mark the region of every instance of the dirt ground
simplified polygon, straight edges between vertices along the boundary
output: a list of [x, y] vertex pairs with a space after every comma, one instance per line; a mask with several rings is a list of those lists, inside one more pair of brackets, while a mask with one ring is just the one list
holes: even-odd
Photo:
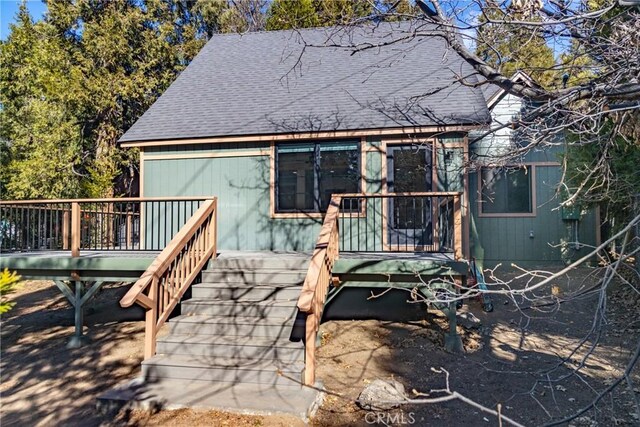
[[[495, 312], [485, 314], [477, 301], [470, 301], [461, 311], [474, 313], [481, 323], [459, 326], [466, 352], [456, 356], [443, 350], [443, 329], [447, 324], [438, 312], [429, 312], [425, 320], [413, 322], [359, 321], [330, 321], [321, 327], [322, 344], [318, 353], [318, 376], [328, 390], [340, 395], [328, 395], [311, 423], [316, 426], [371, 425], [372, 416], [353, 403], [364, 386], [375, 379], [397, 379], [411, 395], [414, 390], [424, 393], [445, 387], [444, 369], [449, 372], [450, 389], [490, 408], [500, 403], [502, 413], [525, 425], [542, 425], [574, 413], [585, 406], [621, 375], [640, 337], [640, 301], [637, 293], [627, 286], [619, 286], [608, 293], [606, 318], [598, 325], [580, 348], [571, 354], [592, 328], [599, 295], [585, 291], [598, 282], [596, 269], [584, 268], [538, 292], [568, 302], [519, 311], [514, 303], [502, 296], [494, 297]], [[2, 318], [0, 350], [0, 421], [1, 425], [43, 425], [87, 426], [108, 425], [234, 426], [283, 426], [302, 425], [301, 421], [287, 416], [257, 416], [232, 414], [216, 411], [163, 411], [153, 414], [139, 410], [104, 416], [95, 411], [95, 398], [108, 389], [139, 374], [142, 351], [143, 325], [141, 311], [121, 311], [116, 303], [127, 286], [109, 285], [97, 296], [85, 318], [86, 332], [92, 343], [80, 349], [68, 350], [64, 347], [73, 333], [73, 311], [52, 282], [28, 281], [12, 297], [17, 306]], [[498, 426], [497, 418], [459, 401], [406, 407], [381, 414], [379, 425]], [[569, 425], [590, 426], [639, 425], [635, 403], [640, 397], [640, 368], [635, 367], [630, 385], [623, 383]], [[511, 284], [515, 287], [526, 286], [521, 280]], [[591, 356], [583, 363], [582, 357], [591, 350]], [[525, 301], [517, 301], [524, 308], [530, 304]], [[580, 365], [578, 373], [571, 374]]]

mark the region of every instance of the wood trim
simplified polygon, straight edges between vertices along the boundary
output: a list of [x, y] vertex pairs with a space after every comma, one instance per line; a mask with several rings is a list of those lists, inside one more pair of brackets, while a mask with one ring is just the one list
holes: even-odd
[[139, 178], [139, 191], [140, 197], [144, 197], [144, 191], [145, 181], [144, 168], [145, 154], [143, 149], [140, 149], [139, 154], [139, 159], [140, 163], [139, 170], [140, 175]]
[[527, 162], [523, 164], [526, 165], [530, 165], [538, 167], [538, 166], [543, 167], [549, 167], [556, 166], [554, 167], [559, 167], [562, 165], [558, 162]]
[[378, 198], [399, 196], [400, 197], [421, 197], [428, 196], [426, 197], [439, 196], [458, 196], [462, 194], [462, 192], [435, 192], [412, 192], [390, 193], [381, 194], [379, 193], [374, 193], [370, 194], [366, 193], [343, 193], [335, 195], [344, 198], [366, 197], [369, 198]]
[[203, 201], [212, 199], [215, 196], [180, 196], [178, 197], [133, 197], [111, 198], [81, 199], [51, 199], [7, 201], [0, 201], [0, 205], [21, 204], [41, 204], [84, 203], [108, 203], [131, 202], [170, 201]]
[[360, 141], [360, 163], [361, 161], [360, 170], [361, 175], [360, 182], [360, 192], [367, 192], [366, 171], [368, 150], [367, 152], [367, 138], [363, 136]]
[[490, 168], [501, 167], [512, 167], [514, 168], [522, 166], [529, 166], [552, 167], [558, 167], [563, 166], [558, 162], [544, 161], [537, 162], [533, 161], [531, 162], [526, 162], [514, 164], [515, 163], [503, 164], [484, 164], [480, 167]]
[[71, 206], [71, 249], [72, 257], [77, 257], [80, 255], [81, 233], [81, 211], [79, 203], [73, 202]]
[[462, 226], [463, 227], [462, 221], [462, 217], [461, 196], [459, 195], [454, 197], [454, 256], [455, 260], [461, 260], [463, 257]]
[[[420, 141], [416, 142], [417, 137], [412, 139], [408, 138], [390, 138], [384, 139], [386, 145], [416, 145], [431, 144], [432, 148], [437, 138], [435, 138], [431, 135], [422, 137]], [[386, 149], [385, 152], [386, 154]]]
[[183, 154], [162, 154], [146, 155], [144, 159], [150, 161], [155, 160], [175, 160], [184, 159], [217, 158], [249, 157], [264, 156], [270, 155], [270, 149], [262, 149], [258, 150], [248, 150], [242, 151], [216, 152], [191, 153]]
[[470, 204], [469, 181], [469, 155], [468, 134], [465, 134], [462, 148], [463, 150], [463, 194], [462, 198], [463, 202], [462, 204], [463, 214], [463, 253], [467, 260], [471, 260], [470, 246]]
[[269, 197], [270, 201], [269, 212], [271, 218], [275, 218], [275, 159], [276, 155], [275, 148], [275, 143], [272, 141], [270, 144], [270, 155], [269, 172], [270, 170], [269, 179]]
[[478, 195], [477, 199], [478, 217], [481, 218], [532, 218], [537, 216], [537, 197], [536, 168], [537, 164], [533, 163], [524, 163], [516, 165], [505, 165], [505, 167], [530, 167], [531, 171], [531, 193], [532, 213], [482, 213], [482, 174], [481, 172], [482, 168], [491, 168], [491, 166], [484, 166], [480, 167], [477, 173], [478, 178], [477, 181], [477, 187]]
[[[388, 194], [388, 169], [387, 160], [388, 162], [387, 152], [388, 148], [386, 139], [382, 138], [380, 147], [381, 149], [381, 194], [386, 195]], [[387, 199], [383, 197], [381, 205], [382, 213], [381, 211], [382, 235], [381, 243], [383, 251], [389, 251], [388, 232], [388, 206]]]
[[436, 140], [440, 147], [453, 148], [462, 148], [467, 142], [464, 141], [460, 142], [447, 142], [441, 137], [451, 132], [448, 132], [439, 133], [435, 134], [431, 133], [429, 134], [419, 135], [411, 137], [399, 137], [385, 138], [385, 141], [390, 144], [411, 145], [419, 145], [425, 143], [429, 143], [433, 144]]
[[338, 131], [318, 131], [294, 133], [272, 134], [242, 135], [212, 137], [175, 139], [144, 141], [128, 141], [120, 143], [120, 146], [125, 148], [132, 147], [163, 146], [172, 145], [205, 144], [205, 143], [258, 142], [265, 142], [310, 139], [333, 139], [346, 137], [350, 138], [366, 136], [403, 135], [430, 133], [463, 132], [479, 128], [479, 125], [448, 125], [446, 126], [421, 126], [371, 129], [344, 130]]
[[322, 218], [325, 214], [318, 212], [310, 212], [306, 213], [304, 212], [287, 212], [277, 213], [273, 212], [271, 216], [272, 219], [317, 219]]
[[[276, 167], [275, 163], [276, 151], [276, 144], [273, 140], [270, 145], [270, 155], [269, 197], [270, 199], [269, 213], [271, 219], [323, 219], [326, 213], [320, 212], [276, 212], [275, 207], [276, 203], [275, 198], [276, 185], [275, 183]], [[363, 136], [359, 141], [360, 155], [360, 170], [361, 176], [360, 183], [361, 191], [366, 188], [366, 169], [367, 151], [365, 150], [366, 144], [366, 137]], [[362, 217], [366, 216], [363, 211], [359, 214], [346, 214], [340, 216], [342, 217]], [[363, 192], [359, 193], [353, 193], [347, 194], [347, 196], [358, 197], [367, 194]], [[366, 205], [364, 208], [366, 213]]]
[[381, 160], [381, 193], [385, 195], [388, 191], [388, 182], [387, 177], [388, 179], [387, 160], [387, 146], [386, 142], [383, 138], [380, 146], [381, 152], [380, 150]]

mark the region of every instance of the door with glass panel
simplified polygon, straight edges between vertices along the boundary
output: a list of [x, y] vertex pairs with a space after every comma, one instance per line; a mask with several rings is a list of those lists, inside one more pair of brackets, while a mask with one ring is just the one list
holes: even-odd
[[[430, 198], [417, 196], [397, 196], [388, 198], [387, 232], [387, 246], [393, 250], [407, 251], [424, 250], [433, 244], [432, 208]], [[428, 192], [432, 190], [432, 148], [430, 144], [423, 144], [419, 145], [387, 146], [387, 187], [389, 193], [411, 193]]]

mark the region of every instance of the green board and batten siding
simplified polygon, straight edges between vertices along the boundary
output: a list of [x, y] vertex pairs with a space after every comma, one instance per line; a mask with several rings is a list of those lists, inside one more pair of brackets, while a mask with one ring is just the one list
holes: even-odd
[[[269, 143], [250, 143], [218, 145], [153, 147], [145, 149], [143, 192], [146, 197], [161, 196], [194, 196], [217, 195], [219, 206], [218, 227], [219, 239], [219, 248], [223, 250], [264, 250], [287, 251], [309, 251], [313, 248], [321, 226], [321, 218], [315, 217], [289, 218], [272, 218], [270, 214], [270, 170]], [[366, 192], [379, 192], [381, 188], [381, 155], [376, 152], [366, 152], [365, 182]], [[199, 152], [204, 157], [176, 158], [161, 158], [161, 156], [196, 156]], [[205, 157], [214, 153], [226, 157]], [[247, 155], [261, 150], [263, 155]], [[370, 144], [379, 145], [379, 141], [374, 141]]]
[[[164, 196], [205, 196], [214, 195], [218, 197], [219, 214], [218, 218], [219, 248], [225, 250], [312, 251], [321, 226], [321, 217], [285, 218], [272, 218], [270, 214], [270, 143], [242, 143], [237, 144], [212, 144], [152, 147], [144, 148], [144, 158], [143, 193], [145, 197]], [[385, 158], [380, 152], [381, 140], [377, 137], [365, 138], [364, 191], [370, 194], [380, 193], [382, 189], [383, 162]], [[342, 224], [344, 233], [355, 233], [357, 221], [346, 219]], [[380, 236], [376, 241], [369, 235], [369, 250], [382, 250]], [[462, 141], [456, 136], [446, 141]], [[351, 221], [355, 224], [353, 230], [348, 229]], [[462, 156], [462, 150], [453, 152]], [[187, 158], [170, 158], [174, 157], [187, 156]], [[451, 182], [458, 181], [452, 176]]]
[[[561, 201], [557, 194], [557, 190], [562, 174], [561, 165], [562, 145], [558, 145], [539, 150], [534, 149], [526, 153], [521, 160], [522, 164], [535, 167], [535, 186], [536, 215], [532, 217], [519, 217], [515, 216], [493, 217], [479, 216], [479, 198], [478, 173], [469, 174], [471, 210], [477, 231], [477, 237], [471, 235], [472, 247], [477, 238], [484, 252], [485, 266], [494, 266], [499, 263], [508, 264], [513, 263], [523, 266], [532, 266], [566, 262], [581, 257], [592, 249], [581, 245], [579, 249], [570, 243], [578, 239], [582, 244], [594, 246], [596, 242], [596, 216], [594, 210], [584, 210], [577, 224], [577, 237], [574, 223], [564, 220], [559, 205]], [[484, 154], [499, 145], [493, 140], [494, 147], [483, 146], [481, 141], [473, 151]], [[474, 254], [473, 246], [470, 253]]]
[[[251, 144], [251, 149], [244, 146], [209, 149], [206, 147], [173, 147], [165, 148], [162, 154], [196, 154], [199, 150], [202, 154], [238, 151], [239, 157], [192, 158], [144, 160], [144, 195], [148, 197], [159, 196], [199, 196], [214, 195], [218, 197], [218, 247], [223, 250], [310, 250], [317, 236], [320, 226], [319, 219], [271, 219], [270, 214], [269, 174], [270, 160], [268, 155], [246, 156], [242, 151], [261, 149], [269, 150], [269, 144]], [[153, 151], [146, 149], [145, 156]]]
[[[144, 196], [199, 196], [216, 195], [219, 199], [219, 248], [229, 250], [255, 250], [310, 251], [313, 247], [321, 225], [321, 218], [271, 218], [269, 186], [270, 172], [269, 143], [244, 143], [240, 144], [213, 144], [155, 147], [145, 148], [143, 187]], [[536, 189], [537, 213], [535, 217], [479, 217], [477, 201], [477, 174], [469, 174], [470, 207], [487, 265], [512, 262], [524, 265], [543, 264], [580, 256], [587, 251], [586, 247], [577, 250], [566, 243], [572, 240], [571, 223], [562, 220], [555, 193], [555, 186], [561, 176], [559, 166], [537, 166], [536, 167]], [[380, 193], [382, 189], [382, 174], [384, 157], [380, 152], [381, 143], [379, 138], [367, 138], [365, 148], [365, 192]], [[595, 214], [587, 211], [578, 224], [578, 235], [581, 242], [595, 245]], [[453, 157], [446, 167], [445, 174], [438, 172], [441, 182], [446, 174], [450, 190], [458, 190], [459, 182], [456, 177], [462, 150], [453, 149]], [[548, 152], [532, 152], [523, 159], [525, 163], [558, 162], [557, 154]], [[202, 154], [201, 158], [196, 157], [169, 159], [161, 156], [196, 156]], [[226, 155], [228, 157], [207, 157], [213, 153]], [[442, 152], [439, 148], [437, 157], [443, 164]], [[457, 142], [459, 138], [451, 138], [449, 142]], [[439, 185], [439, 191], [448, 190]], [[534, 238], [528, 237], [533, 229]], [[343, 231], [348, 231], [348, 223]]]

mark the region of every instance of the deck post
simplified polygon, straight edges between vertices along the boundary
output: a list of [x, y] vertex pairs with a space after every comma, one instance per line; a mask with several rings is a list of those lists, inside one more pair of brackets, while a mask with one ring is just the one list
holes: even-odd
[[316, 365], [315, 361], [316, 339], [317, 332], [316, 329], [316, 316], [314, 312], [307, 315], [306, 322], [305, 347], [305, 353], [304, 384], [310, 386], [314, 385], [315, 381], [315, 371]]
[[74, 327], [75, 331], [73, 336], [67, 345], [67, 348], [72, 349], [79, 348], [88, 342], [88, 338], [83, 335], [83, 324], [84, 320], [83, 311], [84, 302], [86, 302], [83, 298], [83, 282], [79, 280], [73, 281], [75, 289], [75, 294], [70, 301], [74, 307]]
[[80, 206], [78, 202], [72, 202], [71, 217], [71, 247], [72, 257], [78, 257], [80, 254], [81, 228], [81, 223], [80, 214], [81, 216]]
[[156, 347], [156, 336], [157, 332], [156, 329], [158, 314], [157, 302], [158, 296], [158, 278], [153, 278], [148, 297], [153, 302], [153, 306], [147, 309], [145, 313], [145, 331], [144, 354], [144, 359], [147, 360], [155, 355]]
[[462, 229], [462, 219], [461, 198], [459, 194], [454, 196], [454, 257], [457, 261], [463, 259]]
[[63, 250], [70, 250], [70, 244], [69, 240], [70, 236], [70, 211], [65, 209], [63, 212], [62, 233], [62, 242]]

